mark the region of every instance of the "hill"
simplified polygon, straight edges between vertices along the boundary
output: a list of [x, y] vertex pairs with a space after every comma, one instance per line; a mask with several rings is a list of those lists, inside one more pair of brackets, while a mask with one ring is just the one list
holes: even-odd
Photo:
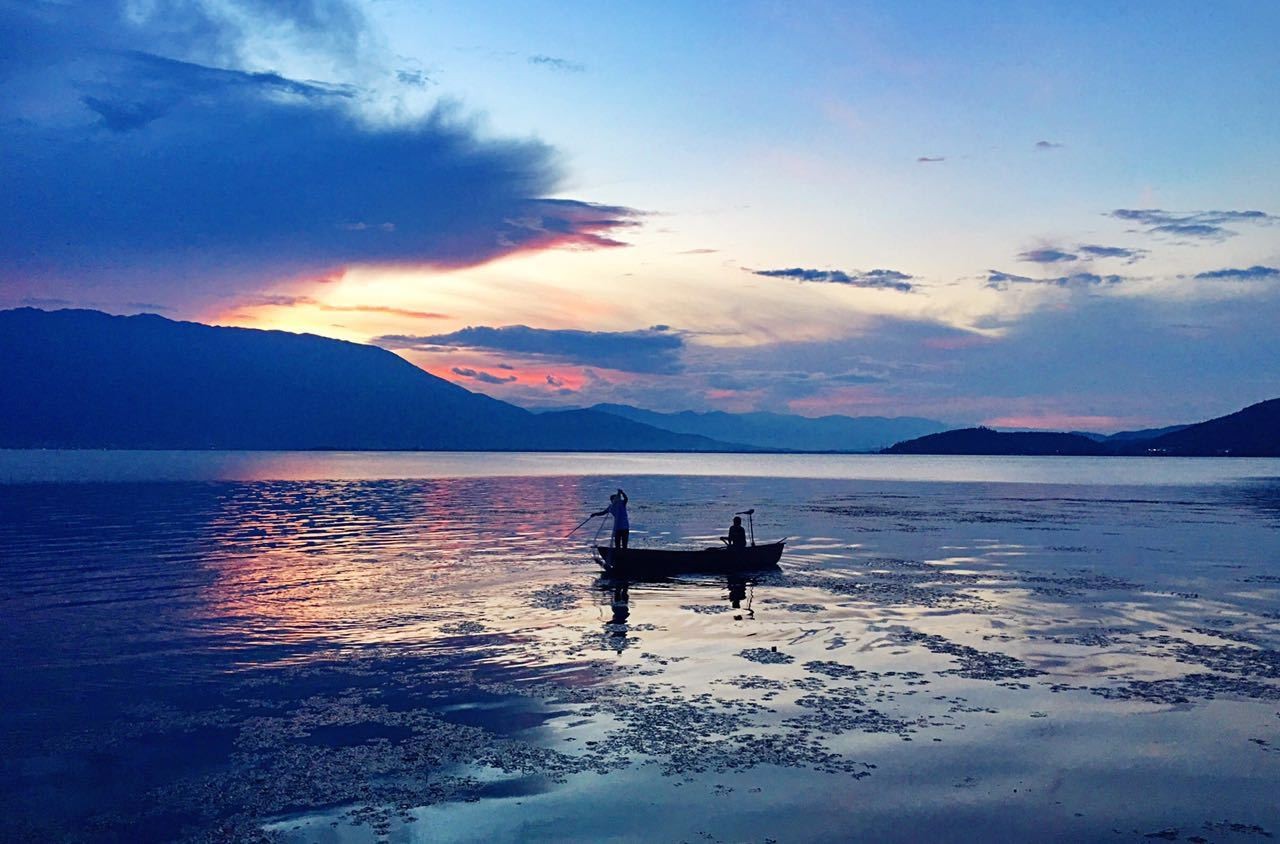
[[204, 325], [149, 315], [123, 317], [82, 310], [43, 311], [25, 307], [0, 313], [0, 447], [196, 449], [578, 450], [728, 451], [738, 448], [703, 437], [669, 432], [638, 423], [619, 428], [616, 418], [593, 412], [540, 415], [468, 390], [426, 372], [382, 348], [309, 335]]
[[1255, 404], [1229, 415], [1190, 425], [1179, 425], [1144, 431], [1121, 432], [1104, 438], [1093, 434], [1041, 432], [1001, 432], [986, 428], [954, 430], [897, 443], [883, 452], [897, 454], [1040, 455], [1219, 456], [1280, 457], [1280, 399], [1272, 399]]
[[948, 431], [898, 443], [882, 452], [889, 454], [1002, 455], [1063, 455], [1090, 456], [1110, 453], [1104, 445], [1081, 434], [1046, 432], [1000, 432], [987, 428], [979, 427]]
[[1147, 452], [1186, 456], [1237, 456], [1280, 457], [1280, 397], [1258, 403], [1231, 414], [1196, 424], [1143, 441], [1141, 445]]
[[946, 430], [947, 424], [935, 420], [913, 417], [855, 417], [832, 415], [816, 418], [765, 412], [739, 413], [686, 411], [675, 413], [662, 413], [620, 404], [596, 404], [589, 409], [675, 432], [708, 437], [716, 440], [746, 444], [764, 449], [810, 451], [874, 452], [898, 441]]

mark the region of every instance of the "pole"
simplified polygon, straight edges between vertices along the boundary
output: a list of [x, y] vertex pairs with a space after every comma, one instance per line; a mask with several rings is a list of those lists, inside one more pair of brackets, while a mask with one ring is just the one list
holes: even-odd
[[588, 522], [593, 518], [594, 518], [595, 514], [592, 514], [585, 519], [580, 523], [563, 538], [567, 539], [570, 538], [574, 533]]
[[734, 515], [748, 515], [749, 523], [750, 542], [751, 546], [755, 547], [753, 518], [754, 508], [752, 508], [745, 511], [740, 511]]

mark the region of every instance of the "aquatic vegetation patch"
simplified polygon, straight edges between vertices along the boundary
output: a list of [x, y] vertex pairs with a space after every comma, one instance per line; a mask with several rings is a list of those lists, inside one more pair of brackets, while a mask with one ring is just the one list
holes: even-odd
[[778, 651], [775, 647], [770, 649], [762, 648], [745, 649], [739, 652], [738, 656], [753, 662], [764, 664], [789, 664], [795, 661], [794, 656]]
[[536, 608], [555, 611], [573, 609], [580, 605], [582, 598], [580, 587], [570, 583], [563, 583], [538, 589], [529, 594], [529, 605]]
[[965, 678], [997, 681], [1040, 676], [1046, 672], [1032, 668], [1017, 658], [998, 652], [983, 651], [953, 642], [941, 636], [909, 630], [899, 630], [895, 634], [899, 642], [921, 644], [931, 652], [953, 656], [960, 666], [938, 674], [953, 674]]

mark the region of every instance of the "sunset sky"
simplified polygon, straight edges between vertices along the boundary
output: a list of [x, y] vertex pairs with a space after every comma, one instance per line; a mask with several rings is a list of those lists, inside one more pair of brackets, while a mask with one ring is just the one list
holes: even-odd
[[1280, 3], [1261, 2], [709, 3], [568, 4], [539, 2], [427, 4], [396, 0], [1, 2], [0, 307], [79, 307], [311, 333], [381, 345], [460, 385], [532, 408], [618, 401], [659, 410], [708, 409], [925, 416], [957, 423], [1110, 430], [1195, 421], [1280, 395]]

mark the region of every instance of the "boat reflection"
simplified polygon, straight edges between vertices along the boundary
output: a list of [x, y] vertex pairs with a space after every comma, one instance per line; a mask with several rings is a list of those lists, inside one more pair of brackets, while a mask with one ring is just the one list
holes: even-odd
[[701, 578], [697, 580], [651, 579], [598, 578], [595, 585], [600, 594], [600, 608], [608, 607], [607, 619], [602, 625], [605, 636], [611, 647], [619, 654], [637, 640], [631, 635], [639, 629], [632, 618], [633, 597], [631, 591], [633, 586], [660, 589], [669, 586], [718, 588], [720, 601], [727, 601], [735, 621], [752, 620], [756, 617], [752, 606], [757, 579], [738, 575], [728, 575], [714, 578]]

